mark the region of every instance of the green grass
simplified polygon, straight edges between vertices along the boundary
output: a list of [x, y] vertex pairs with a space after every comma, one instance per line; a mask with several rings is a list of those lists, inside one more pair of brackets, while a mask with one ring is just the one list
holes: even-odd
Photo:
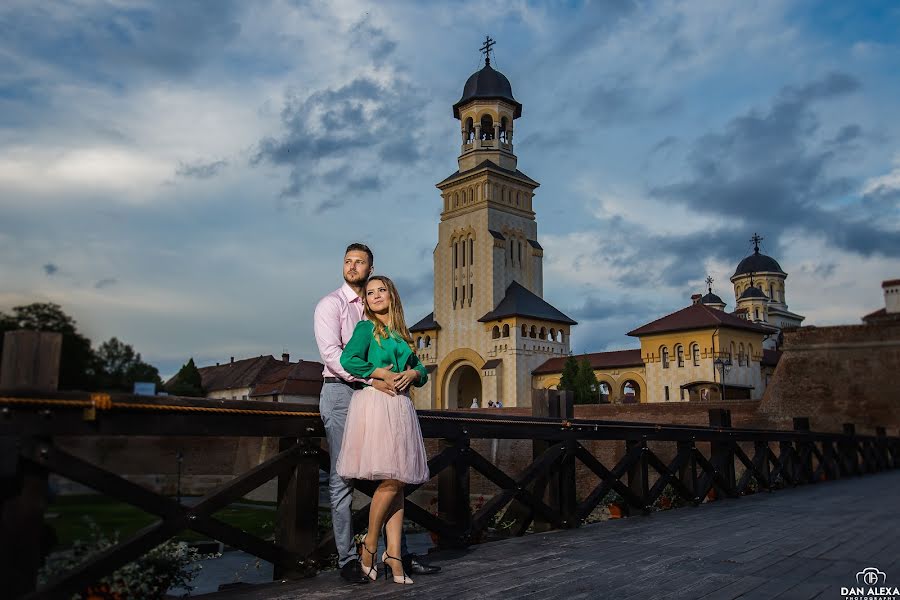
[[[69, 547], [78, 539], [85, 540], [89, 538], [89, 527], [85, 517], [92, 519], [106, 535], [112, 536], [118, 532], [119, 539], [126, 539], [141, 529], [159, 520], [155, 517], [129, 505], [101, 495], [58, 496], [48, 507], [46, 521], [55, 530], [58, 540], [58, 549]], [[256, 502], [247, 502], [260, 507], [242, 506], [229, 506], [215, 513], [215, 518], [262, 538], [271, 538], [274, 534], [274, 523], [276, 515], [271, 504]], [[208, 537], [192, 531], [184, 530], [175, 539], [185, 541], [208, 539]]]

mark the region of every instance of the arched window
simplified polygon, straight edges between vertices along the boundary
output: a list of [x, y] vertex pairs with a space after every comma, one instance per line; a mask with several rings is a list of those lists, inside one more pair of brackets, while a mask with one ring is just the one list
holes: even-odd
[[430, 336], [427, 336], [426, 334], [424, 342], [426, 348], [430, 348], [431, 346], [431, 340]]
[[692, 360], [694, 366], [699, 366], [700, 362], [700, 352], [698, 344], [694, 343], [691, 347]]
[[416, 347], [420, 349], [424, 347], [423, 343], [423, 339], [420, 335], [416, 340]]
[[474, 139], [475, 132], [474, 131], [474, 123], [472, 117], [470, 117], [466, 120], [465, 124], [466, 138], [468, 144]]
[[468, 197], [469, 203], [472, 203], [474, 200], [474, 188], [469, 188], [468, 193]]
[[666, 346], [662, 346], [660, 352], [662, 364], [662, 368], [667, 369], [669, 368], [669, 352]]
[[454, 208], [458, 208], [459, 206], [459, 198], [457, 193], [454, 193], [453, 196], [453, 206]]
[[492, 329], [492, 339], [499, 339], [500, 337], [500, 330], [498, 326], [494, 326]]
[[545, 327], [542, 327], [539, 332], [539, 339], [546, 341], [547, 337], [547, 332]]
[[753, 347], [752, 345], [748, 345], [747, 360], [747, 364], [749, 365], [753, 357]]
[[502, 330], [502, 337], [507, 338], [505, 337], [509, 337], [510, 333], [510, 329], [509, 324], [504, 324]]
[[557, 334], [557, 341], [561, 343], [564, 341], [564, 332], [561, 330], [559, 330]]
[[521, 196], [522, 196], [521, 192], [517, 192], [516, 197], [516, 206], [520, 206], [521, 202]]
[[523, 245], [521, 240], [519, 240], [518, 243], [518, 261], [521, 266], [522, 263], [522, 251]]
[[521, 327], [521, 337], [525, 338], [526, 336], [527, 338], [527, 327], [524, 323]]
[[684, 367], [684, 350], [681, 344], [677, 345], [675, 350], [676, 354], [677, 367]]
[[744, 344], [740, 343], [739, 347], [738, 362], [739, 366], [743, 366], [745, 363], [745, 359]]
[[461, 248], [460, 249], [460, 266], [465, 268], [466, 264], [466, 254], [465, 241], [463, 240], [460, 244]]
[[505, 116], [500, 119], [500, 138], [502, 142], [507, 142], [508, 138], [507, 133], [507, 129], [508, 121]]
[[493, 120], [490, 114], [484, 114], [481, 119], [481, 136], [483, 140], [489, 140], [493, 139], [494, 135], [493, 126]]
[[474, 266], [474, 240], [471, 238], [469, 238], [468, 251], [469, 249], [469, 262], [470, 266]]
[[548, 341], [556, 341], [556, 330], [552, 327], [549, 331]]
[[729, 359], [733, 360], [734, 359], [735, 351], [735, 344], [736, 343], [732, 342], [730, 344], [730, 348]]
[[459, 249], [458, 248], [458, 243], [454, 241], [453, 244], [453, 252], [452, 261], [453, 267], [455, 270], [458, 266], [459, 259], [458, 254]]
[[537, 331], [535, 326], [532, 326], [530, 330], [530, 333], [529, 337], [531, 338], [535, 338], [536, 336]]
[[510, 238], [509, 245], [509, 256], [510, 262], [514, 264], [514, 240]]

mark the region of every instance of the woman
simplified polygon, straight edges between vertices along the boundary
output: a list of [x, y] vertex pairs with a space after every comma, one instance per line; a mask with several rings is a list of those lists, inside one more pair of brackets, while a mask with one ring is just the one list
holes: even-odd
[[427, 372], [413, 351], [411, 337], [406, 325], [399, 296], [391, 280], [383, 276], [372, 276], [365, 286], [365, 318], [358, 323], [341, 356], [340, 363], [348, 373], [361, 379], [377, 378], [394, 383], [398, 393], [394, 397], [370, 387], [354, 392], [349, 409], [340, 453], [336, 466], [337, 474], [346, 479], [380, 480], [370, 506], [368, 530], [359, 553], [363, 571], [372, 580], [377, 578], [376, 552], [381, 526], [386, 525], [386, 551], [382, 556], [386, 579], [389, 571], [395, 583], [410, 584], [414, 582], [404, 573], [400, 554], [400, 541], [403, 523], [404, 485], [422, 483], [430, 479], [423, 440], [416, 413], [408, 394], [410, 384], [421, 387], [427, 380]]

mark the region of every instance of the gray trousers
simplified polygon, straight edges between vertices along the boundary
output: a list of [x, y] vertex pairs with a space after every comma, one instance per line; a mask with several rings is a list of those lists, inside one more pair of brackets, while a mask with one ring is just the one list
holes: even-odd
[[[353, 389], [346, 385], [338, 383], [324, 383], [320, 395], [320, 413], [324, 424], [330, 455], [329, 490], [334, 538], [338, 553], [338, 566], [342, 567], [358, 558], [357, 548], [353, 541], [352, 510], [353, 485], [351, 480], [345, 480], [336, 473], [336, 464], [340, 451], [349, 407]], [[401, 553], [404, 557], [408, 554], [406, 534], [401, 535]]]

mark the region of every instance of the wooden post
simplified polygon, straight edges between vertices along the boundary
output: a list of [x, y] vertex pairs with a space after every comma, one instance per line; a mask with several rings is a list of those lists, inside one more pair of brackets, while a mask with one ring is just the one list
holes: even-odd
[[686, 453], [690, 458], [679, 467], [679, 478], [681, 482], [692, 494], [692, 498], [686, 499], [685, 500], [696, 504], [697, 490], [695, 472], [695, 460], [693, 456], [694, 448], [694, 443], [690, 441], [678, 441], [676, 444], [678, 454]]
[[851, 439], [846, 440], [840, 444], [841, 448], [841, 463], [845, 475], [856, 475], [860, 474], [857, 445], [855, 437], [855, 424], [846, 422], [843, 426], [843, 433], [847, 436], [852, 436]]
[[[47, 470], [35, 463], [19, 457], [21, 439], [3, 435], [0, 439], [0, 452], [13, 460], [3, 460], [3, 470], [0, 474], [0, 580], [4, 585], [4, 597], [17, 598], [35, 590], [37, 581], [37, 574], [54, 542], [52, 529], [44, 525], [44, 515], [47, 505]], [[39, 439], [33, 443], [42, 443]]]
[[0, 389], [9, 390], [44, 392], [54, 392], [58, 389], [60, 359], [62, 343], [62, 334], [27, 330], [6, 331], [3, 341], [2, 365], [0, 365]]
[[[718, 483], [712, 483], [719, 499], [734, 495], [735, 483], [735, 474], [733, 442], [726, 441], [724, 442], [711, 442], [710, 446], [711, 450], [710, 461], [726, 482], [727, 489], [723, 489]], [[708, 413], [710, 427], [728, 429], [732, 428], [730, 411], [725, 409], [710, 409]]]
[[279, 452], [299, 444], [302, 448], [296, 467], [289, 474], [278, 478], [277, 490], [278, 502], [276, 517], [277, 521], [275, 536], [276, 543], [292, 554], [294, 558], [292, 564], [274, 565], [273, 580], [290, 579], [315, 576], [316, 568], [305, 561], [316, 548], [317, 538], [319, 489], [319, 465], [317, 449], [322, 441], [317, 438], [280, 438], [279, 443]]
[[[625, 501], [623, 511], [629, 516], [634, 513], [634, 509], [639, 509], [643, 511], [647, 510], [647, 500], [649, 489], [647, 475], [647, 461], [643, 451], [639, 460], [631, 464], [627, 471], [628, 488], [640, 499], [641, 507], [636, 507]], [[625, 440], [625, 451], [626, 455], [631, 452], [637, 447], [646, 448], [646, 440]]]
[[[470, 531], [472, 522], [472, 513], [470, 503], [470, 473], [468, 464], [465, 459], [469, 443], [468, 437], [458, 440], [451, 440], [441, 439], [440, 444], [440, 450], [457, 445], [463, 445], [463, 451], [459, 459], [455, 461], [438, 474], [438, 510], [440, 517], [450, 523], [462, 538]], [[461, 541], [454, 539], [448, 539], [444, 536], [439, 536], [437, 545], [442, 548], [459, 547]], [[461, 545], [465, 545], [464, 538]]]
[[[793, 465], [793, 473], [795, 480], [799, 482], [801, 479], [806, 482], [815, 483], [812, 478], [813, 476], [811, 442], [805, 441], [797, 441], [795, 445], [797, 456], [796, 460], [792, 461]], [[793, 428], [795, 431], [810, 432], [810, 421], [808, 417], [793, 417]], [[802, 451], [809, 450], [809, 455], [803, 460], [801, 456]]]
[[[577, 506], [577, 484], [576, 477], [575, 440], [566, 440], [566, 451], [562, 459], [556, 477], [557, 496], [558, 504], [553, 508], [558, 508], [561, 518], [564, 527], [575, 527], [577, 524], [574, 519]], [[558, 391], [557, 395], [556, 404], [560, 419], [569, 420], [574, 418], [574, 393], [570, 391]]]

